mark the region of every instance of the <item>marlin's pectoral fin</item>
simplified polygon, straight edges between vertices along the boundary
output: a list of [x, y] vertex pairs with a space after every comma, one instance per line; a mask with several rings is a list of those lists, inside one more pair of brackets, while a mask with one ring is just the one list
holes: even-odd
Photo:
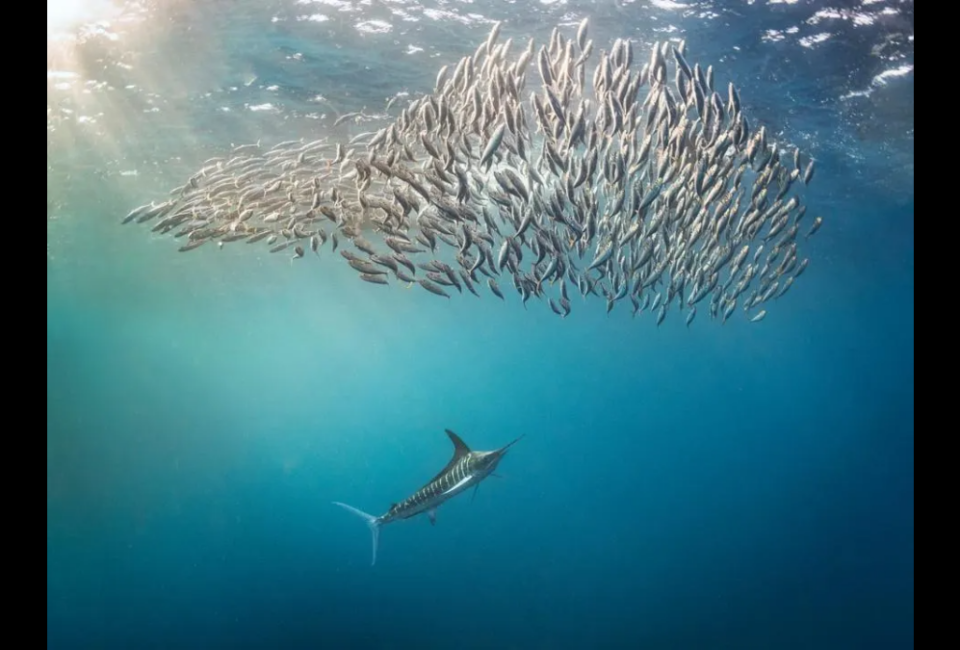
[[436, 523], [436, 508], [433, 508], [427, 511], [427, 512], [431, 525], [435, 525]]
[[462, 488], [467, 487], [467, 483], [474, 477], [468, 476], [441, 494], [445, 495], [455, 493]]
[[471, 504], [475, 498], [477, 492], [479, 488], [480, 483], [477, 483], [473, 491], [471, 498]]

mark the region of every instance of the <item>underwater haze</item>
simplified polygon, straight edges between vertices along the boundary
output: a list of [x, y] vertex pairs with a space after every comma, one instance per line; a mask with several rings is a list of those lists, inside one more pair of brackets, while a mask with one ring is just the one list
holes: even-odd
[[[47, 639], [48, 648], [644, 649], [900, 649], [914, 646], [914, 19], [912, 1], [746, 0], [737, 1], [257, 0], [48, 0], [47, 145]], [[653, 41], [685, 39], [689, 59], [713, 66], [719, 88], [735, 83], [747, 118], [776, 142], [817, 162], [804, 202], [824, 226], [802, 246], [810, 268], [758, 323], [738, 312], [724, 323], [703, 313], [689, 325], [674, 311], [658, 327], [655, 316], [572, 294], [573, 314], [561, 319], [541, 300], [454, 293], [449, 301], [421, 289], [367, 284], [329, 247], [303, 261], [256, 246], [207, 246], [182, 254], [179, 241], [121, 221], [135, 206], [164, 199], [205, 164], [243, 143], [348, 139], [381, 127], [389, 105], [433, 92], [438, 69], [474, 52], [498, 20], [517, 54], [530, 37], [547, 44], [554, 26], [571, 39], [585, 17], [598, 52], [623, 37], [645, 61]], [[434, 526], [423, 516], [383, 527], [376, 566], [370, 565], [370, 534], [361, 520], [332, 504], [341, 501], [378, 516], [416, 491], [451, 460], [447, 428], [476, 450], [492, 450], [524, 435], [480, 488], [441, 506]]]

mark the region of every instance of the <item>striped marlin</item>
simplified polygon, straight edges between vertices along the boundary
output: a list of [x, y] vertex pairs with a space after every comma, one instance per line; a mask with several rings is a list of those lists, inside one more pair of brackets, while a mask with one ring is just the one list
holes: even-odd
[[455, 432], [445, 429], [454, 446], [454, 455], [445, 467], [423, 487], [401, 502], [392, 504], [386, 513], [378, 517], [371, 515], [349, 505], [339, 502], [333, 503], [357, 515], [366, 521], [371, 531], [373, 548], [371, 567], [376, 561], [380, 528], [394, 521], [411, 518], [426, 511], [432, 525], [436, 520], [436, 509], [445, 502], [471, 487], [478, 488], [480, 483], [494, 471], [508, 449], [524, 436], [521, 436], [503, 447], [493, 451], [472, 451]]

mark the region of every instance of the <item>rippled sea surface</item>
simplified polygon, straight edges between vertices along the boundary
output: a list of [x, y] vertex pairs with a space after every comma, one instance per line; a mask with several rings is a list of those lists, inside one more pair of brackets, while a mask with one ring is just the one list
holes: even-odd
[[[913, 646], [914, 274], [914, 22], [912, 2], [799, 0], [580, 2], [358, 0], [48, 1], [47, 140], [47, 643], [50, 648], [728, 648], [735, 649], [908, 648]], [[447, 302], [420, 290], [368, 285], [335, 256], [297, 262], [252, 246], [179, 253], [177, 241], [119, 221], [135, 206], [163, 198], [211, 159], [243, 143], [348, 138], [383, 125], [389, 100], [402, 103], [432, 91], [438, 69], [474, 52], [497, 20], [505, 38], [546, 43], [554, 26], [570, 37], [585, 16], [597, 49], [627, 37], [644, 57], [654, 41], [685, 39], [689, 58], [714, 66], [718, 85], [736, 84], [751, 123], [818, 162], [805, 202], [825, 225], [805, 247], [810, 269], [762, 322], [668, 319], [658, 328], [652, 316], [580, 301], [572, 317], [560, 320], [542, 303], [458, 296]], [[377, 567], [369, 567], [369, 536], [361, 522], [330, 504], [339, 500], [378, 514], [419, 487], [446, 463], [452, 451], [443, 428], [452, 428], [476, 449], [491, 449], [526, 434], [478, 493], [443, 505], [434, 528], [423, 517], [384, 528]]]

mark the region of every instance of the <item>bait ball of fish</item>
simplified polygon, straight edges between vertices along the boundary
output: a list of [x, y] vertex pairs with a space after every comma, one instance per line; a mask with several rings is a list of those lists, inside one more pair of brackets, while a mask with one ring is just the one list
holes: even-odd
[[265, 242], [272, 253], [295, 246], [291, 261], [303, 258], [307, 245], [319, 258], [324, 249], [339, 253], [367, 283], [418, 285], [439, 297], [484, 291], [504, 300], [503, 287], [512, 286], [524, 304], [536, 297], [562, 318], [572, 313], [571, 293], [602, 300], [608, 312], [626, 300], [633, 314], [653, 312], [658, 326], [675, 306], [690, 326], [702, 302], [711, 317], [725, 323], [739, 305], [753, 323], [764, 319], [769, 302], [783, 296], [808, 266], [798, 247], [821, 227], [821, 216], [810, 221], [801, 240], [801, 191], [814, 176], [814, 162], [776, 148], [762, 128], [754, 131], [743, 112], [739, 93], [731, 82], [723, 94], [712, 67], [687, 62], [685, 43], [654, 43], [647, 60], [634, 62], [634, 44], [620, 38], [592, 64], [593, 45], [584, 20], [571, 40], [555, 28], [547, 44], [537, 47], [533, 40], [512, 57], [513, 39], [499, 42], [499, 23], [473, 54], [439, 70], [434, 91], [410, 102], [393, 122], [347, 143], [287, 141], [266, 149], [258, 143], [237, 147], [227, 156], [209, 160], [167, 199], [134, 209], [123, 222], [156, 222], [152, 230], [183, 240], [180, 251], [187, 252], [208, 243]]

